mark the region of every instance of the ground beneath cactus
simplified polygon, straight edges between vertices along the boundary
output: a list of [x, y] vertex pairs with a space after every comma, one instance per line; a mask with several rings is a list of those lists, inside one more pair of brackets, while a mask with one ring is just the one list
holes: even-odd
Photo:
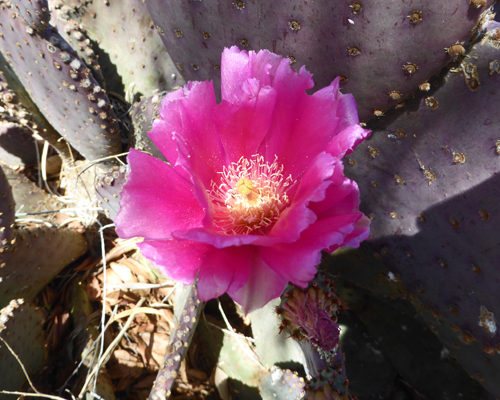
[[[37, 390], [70, 399], [81, 395], [88, 390], [87, 399], [92, 399], [92, 393], [106, 400], [118, 399], [147, 400], [167, 350], [171, 331], [174, 326], [175, 283], [165, 278], [144, 259], [137, 250], [136, 240], [119, 240], [113, 231], [108, 230], [104, 238], [106, 251], [105, 263], [98, 255], [101, 242], [97, 240], [93, 250], [69, 267], [39, 294], [38, 301], [47, 311], [46, 333], [49, 364], [41, 376], [35, 379]], [[182, 363], [173, 387], [171, 399], [220, 399], [215, 380], [216, 361], [204, 349], [199, 338], [195, 334], [186, 358]], [[234, 330], [250, 336], [249, 321], [242, 318], [232, 301], [224, 296], [221, 300], [225, 315]], [[226, 327], [217, 305], [208, 303], [201, 317], [213, 326]]]

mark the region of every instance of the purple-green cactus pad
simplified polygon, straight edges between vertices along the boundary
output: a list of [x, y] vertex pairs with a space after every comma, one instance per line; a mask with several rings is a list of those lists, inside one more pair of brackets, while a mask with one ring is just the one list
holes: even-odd
[[[368, 398], [387, 398], [389, 393], [393, 390], [395, 378], [397, 380], [397, 372], [384, 356], [377, 341], [373, 340], [369, 332], [363, 324], [352, 311], [346, 311], [339, 314], [339, 324], [343, 327], [342, 340], [342, 350], [345, 356], [345, 366], [351, 382], [350, 389], [353, 395], [359, 396], [361, 399]], [[339, 286], [339, 296], [342, 290]], [[434, 341], [439, 341], [435, 337]]]
[[296, 69], [304, 65], [314, 74], [315, 90], [329, 85], [336, 76], [343, 76], [342, 90], [353, 94], [357, 101], [361, 120], [369, 120], [377, 109], [381, 112], [393, 106], [410, 94], [461, 52], [460, 48], [453, 49], [450, 55], [445, 49], [457, 43], [467, 42], [475, 31], [483, 26], [476, 23], [484, 11], [495, 2], [487, 0], [484, 7], [474, 8], [467, 0], [438, 2], [431, 0], [415, 2], [367, 0], [356, 1], [346, 0], [316, 2], [280, 1], [219, 1], [146, 0], [149, 11], [167, 50], [186, 80], [214, 80], [216, 89], [220, 87], [220, 58], [223, 48], [236, 45], [245, 50], [267, 49], [290, 59]]
[[422, 317], [444, 345], [448, 346], [442, 350], [442, 358], [454, 359], [462, 364], [471, 377], [483, 385], [492, 395], [490, 398], [486, 393], [482, 396], [470, 397], [464, 397], [468, 398], [481, 400], [493, 398], [498, 399], [498, 388], [500, 364], [499, 360], [498, 349], [486, 347], [479, 341], [475, 341], [467, 331], [462, 331], [448, 320], [440, 318], [436, 318], [436, 312], [425, 305], [417, 298], [413, 298], [413, 304]]
[[[333, 359], [324, 369], [320, 369], [317, 375], [312, 376], [311, 380], [307, 380], [305, 385], [306, 391], [305, 397], [307, 398], [313, 394], [317, 394], [319, 392], [323, 392], [326, 394], [333, 392], [344, 395], [343, 399], [351, 399], [349, 388], [349, 381], [347, 378], [343, 353], [339, 349]], [[304, 351], [308, 347], [301, 344], [301, 345]], [[313, 348], [309, 347], [310, 351], [315, 352]], [[323, 397], [316, 397], [318, 400]], [[308, 359], [307, 353], [305, 358]]]
[[168, 399], [171, 394], [171, 390], [178, 373], [180, 366], [186, 355], [190, 344], [193, 338], [204, 304], [199, 299], [197, 293], [196, 284], [189, 286], [182, 286], [180, 283], [176, 290], [181, 290], [176, 295], [175, 311], [174, 315], [175, 327], [171, 332], [169, 343], [163, 364], [160, 369], [149, 397], [149, 400], [159, 400]]
[[[11, 187], [15, 203], [15, 212], [20, 214], [29, 213], [36, 213], [48, 211], [55, 211], [59, 209], [64, 208], [64, 204], [59, 201], [57, 197], [40, 188], [23, 174], [11, 168], [4, 166], [4, 171]], [[54, 221], [56, 217], [56, 213], [49, 213], [30, 216], [26, 217], [47, 221]]]
[[160, 92], [148, 97], [143, 98], [140, 102], [135, 103], [130, 113], [133, 126], [133, 135], [130, 136], [131, 142], [131, 146], [138, 150], [146, 152], [161, 160], [166, 161], [166, 159], [149, 137], [148, 133], [152, 128], [153, 121], [159, 117], [159, 109], [161, 101], [168, 92]]
[[1, 162], [13, 167], [18, 167], [23, 165], [36, 163], [38, 158], [37, 155], [36, 143], [30, 131], [23, 127], [17, 124], [0, 122], [0, 162]]
[[[63, 5], [62, 1], [58, 0], [54, 1], [48, 0], [52, 17], [50, 21], [52, 25], [57, 27], [59, 33], [77, 53], [77, 54], [91, 70], [92, 74], [99, 84], [106, 88], [98, 58], [93, 48], [93, 44], [90, 40], [85, 28], [76, 20], [72, 18], [69, 7]], [[82, 5], [79, 10], [84, 6]]]
[[[120, 79], [125, 91], [130, 91], [150, 97], [155, 89], [170, 90], [175, 86], [184, 84], [183, 80], [169, 56], [165, 51], [161, 40], [150, 17], [146, 6], [142, 0], [114, 0], [85, 2], [85, 6], [78, 0], [68, 0], [64, 2], [76, 10], [71, 13], [92, 40], [99, 44], [99, 48], [108, 54], [109, 60], [116, 70], [114, 77]], [[108, 82], [113, 76], [105, 70], [108, 66], [101, 64], [106, 78], [106, 83], [109, 89], [116, 91], [118, 87], [115, 82]], [[65, 15], [60, 11], [59, 15]], [[65, 7], [60, 10], [64, 11]]]
[[264, 367], [269, 368], [275, 365], [286, 365], [291, 366], [292, 363], [302, 364], [303, 360], [302, 352], [299, 345], [294, 339], [290, 337], [290, 333], [287, 329], [279, 333], [279, 327], [281, 322], [281, 318], [276, 312], [276, 307], [280, 305], [281, 299], [279, 298], [269, 302], [263, 307], [248, 314], [250, 320], [254, 347], [253, 350], [256, 354]]
[[96, 186], [96, 195], [98, 200], [98, 204], [105, 210], [106, 216], [112, 220], [115, 218], [120, 208], [119, 201], [120, 203], [120, 193], [123, 186], [126, 182], [127, 166], [121, 166], [119, 167], [112, 167], [105, 173], [99, 176]]
[[0, 199], [1, 197], [0, 206], [0, 247], [4, 246], [7, 243], [11, 240], [13, 233], [13, 228], [15, 217], [15, 204], [11, 188], [8, 180], [1, 166], [0, 169]]
[[[494, 39], [499, 30], [493, 30], [491, 36], [476, 46], [461, 65], [436, 79], [437, 86], [407, 104], [407, 111], [388, 115], [370, 137], [352, 153], [346, 163], [346, 174], [357, 181], [361, 189], [362, 209], [372, 220], [370, 241], [379, 255], [394, 273], [400, 276], [407, 289], [433, 311], [437, 318], [456, 327], [455, 342], [460, 344], [462, 335], [467, 334], [486, 349], [499, 348], [500, 336], [496, 323], [500, 315], [498, 296], [500, 277], [497, 261], [500, 251], [500, 204], [498, 200], [500, 196], [500, 116], [498, 109], [500, 86], [500, 74], [496, 71], [500, 58], [500, 48], [495, 47]], [[482, 351], [464, 356], [456, 352], [457, 359], [471, 375], [479, 374], [484, 377], [483, 385], [495, 395], [500, 396], [500, 353], [489, 355]], [[443, 343], [454, 353], [454, 342], [442, 337]]]
[[[0, 336], [6, 341], [23, 364], [27, 373], [31, 378], [36, 377], [43, 367], [45, 359], [45, 341], [43, 328], [44, 318], [44, 313], [33, 304], [21, 299], [9, 301], [11, 302], [0, 311]], [[27, 386], [27, 379], [19, 363], [4, 343], [0, 341], [0, 390], [21, 391]], [[12, 395], [1, 394], [0, 399], [4, 400], [13, 399]]]
[[65, 40], [57, 33], [57, 29], [50, 26], [46, 0], [14, 1], [7, 0], [0, 3], [0, 48], [6, 58], [12, 65], [40, 109], [54, 128], [77, 150], [87, 159], [92, 160], [116, 154], [121, 151], [118, 125], [109, 101], [103, 90], [97, 83], [81, 60], [73, 55], [73, 50]]
[[493, 396], [489, 395], [483, 387], [472, 379], [468, 375], [451, 357], [445, 357], [446, 350], [443, 354], [443, 346], [422, 319], [415, 317], [415, 310], [408, 301], [401, 300], [377, 299], [370, 296], [366, 300], [366, 306], [362, 310], [358, 310], [357, 315], [368, 329], [385, 357], [394, 367], [398, 374], [416, 390], [432, 398], [438, 394], [444, 398], [457, 399], [461, 397], [471, 400], [492, 400]]
[[31, 131], [37, 134], [44, 139], [55, 148], [62, 157], [69, 157], [70, 153], [67, 144], [60, 141], [61, 137], [48, 122], [45, 117], [34, 103], [16, 74], [0, 52], [0, 108], [4, 108], [0, 113], [0, 118], [18, 123], [24, 126], [28, 126]]
[[260, 381], [259, 390], [263, 400], [299, 400], [303, 398], [304, 392], [304, 379], [298, 376], [298, 374], [289, 370], [283, 370], [276, 366], [273, 366], [270, 372], [265, 375]]
[[[383, 364], [384, 359], [392, 365], [391, 370], [416, 390], [432, 398], [438, 393], [447, 398], [461, 398], [475, 400], [492, 400], [493, 398], [478, 382], [473, 380], [448, 354], [439, 340], [431, 331], [428, 325], [415, 313], [415, 309], [406, 299], [408, 295], [397, 275], [389, 271], [379, 258], [373, 256], [373, 252], [365, 242], [359, 249], [340, 249], [325, 259], [324, 265], [328, 267], [328, 276], [334, 277], [338, 295], [347, 306], [348, 312], [339, 313], [339, 325], [348, 325], [342, 336], [342, 349], [345, 354], [346, 369], [353, 384], [350, 388], [353, 394], [363, 397], [371, 393], [369, 388], [382, 388], [384, 377], [390, 372]], [[353, 325], [358, 318], [366, 326]], [[373, 372], [373, 363], [378, 364], [377, 373]], [[399, 386], [396, 379], [390, 386]], [[436, 324], [433, 316], [432, 324]]]
[[0, 256], [0, 307], [7, 305], [10, 300], [21, 297], [28, 299], [33, 297], [61, 271], [72, 262], [87, 252], [88, 247], [87, 242], [83, 234], [70, 229], [39, 227], [29, 229], [23, 228], [15, 232], [14, 237], [7, 245], [3, 246]]

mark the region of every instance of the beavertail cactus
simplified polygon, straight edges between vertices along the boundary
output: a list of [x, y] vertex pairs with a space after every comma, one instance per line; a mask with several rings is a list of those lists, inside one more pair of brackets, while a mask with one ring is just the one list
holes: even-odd
[[9, 300], [21, 296], [27, 299], [34, 297], [44, 287], [64, 268], [88, 251], [87, 242], [82, 234], [73, 230], [42, 227], [27, 229], [19, 229], [12, 240], [7, 245], [3, 246], [0, 256], [0, 306], [5, 306]]
[[[27, 379], [18, 361], [8, 348], [5, 343], [6, 341], [12, 350], [19, 358], [30, 377], [36, 376], [43, 367], [45, 360], [45, 341], [43, 328], [44, 318], [43, 312], [33, 304], [21, 299], [9, 301], [11, 302], [0, 311], [0, 336], [3, 340], [0, 343], [0, 390], [20, 391], [27, 388]], [[5, 400], [12, 399], [12, 395], [0, 394], [0, 399]]]
[[119, 202], [121, 198], [120, 193], [126, 181], [127, 166], [116, 166], [111, 168], [106, 172], [102, 174], [98, 177], [98, 181], [96, 185], [96, 194], [99, 205], [105, 210], [106, 216], [112, 220], [115, 218], [120, 208]]
[[150, 395], [148, 400], [159, 400], [168, 399], [171, 394], [171, 390], [178, 373], [181, 363], [185, 358], [190, 344], [195, 332], [204, 304], [199, 299], [197, 293], [196, 284], [189, 286], [185, 286], [179, 285], [177, 290], [180, 290], [176, 297], [175, 314], [175, 328], [171, 332], [168, 349]]
[[[104, 60], [103, 53], [99, 58], [99, 63], [106, 78], [106, 86], [108, 90], [119, 92], [123, 90], [147, 96], [152, 96], [154, 90], [169, 90], [178, 85], [182, 86], [185, 82], [173, 63], [168, 53], [164, 51], [163, 45], [159, 35], [150, 17], [146, 6], [142, 0], [116, 0], [85, 2], [77, 0], [65, 0], [64, 2], [56, 0], [53, 6], [58, 8], [57, 14], [61, 24], [65, 26], [67, 36], [77, 40], [79, 44], [85, 45], [84, 33], [99, 45], [99, 49], [109, 55], [109, 63]], [[105, 69], [117, 69], [113, 72]], [[82, 48], [83, 52], [88, 51]]]
[[61, 137], [50, 124], [35, 104], [12, 68], [7, 62], [1, 51], [0, 54], [0, 118], [23, 125], [33, 132], [37, 134], [51, 144], [58, 152], [62, 157], [69, 157], [70, 153], [66, 144], [58, 141]]
[[[5, 166], [3, 168], [11, 188], [15, 203], [15, 211], [20, 214], [37, 213], [43, 212], [45, 213], [36, 215], [36, 220], [44, 220], [53, 221], [56, 217], [55, 211], [62, 208], [64, 204], [59, 201], [57, 197], [40, 188], [23, 174], [9, 167]], [[21, 216], [21, 222], [25, 217]], [[55, 212], [46, 212], [48, 211], [53, 211]]]
[[220, 55], [224, 47], [238, 46], [242, 49], [251, 50], [267, 49], [284, 57], [289, 57], [291, 63], [298, 71], [304, 64], [313, 73], [317, 89], [326, 86], [337, 76], [342, 76], [342, 89], [354, 95], [358, 104], [361, 121], [381, 114], [387, 109], [399, 103], [450, 61], [462, 54], [471, 34], [482, 30], [482, 23], [477, 21], [494, 0], [482, 1], [477, 8], [466, 0], [439, 2], [428, 0], [416, 4], [392, 0], [382, 2], [373, 0], [300, 3], [292, 1], [239, 1], [216, 2], [172, 0], [145, 0], [149, 10], [167, 50], [186, 80], [200, 80], [213, 79], [217, 88], [220, 77]]
[[[279, 307], [282, 335], [267, 308], [238, 319], [242, 333], [219, 327], [211, 315], [197, 329], [209, 356], [228, 377], [234, 389], [273, 398], [299, 398], [305, 388], [309, 399], [354, 399], [344, 363], [338, 312], [346, 305], [377, 342], [372, 352], [384, 360], [383, 384], [374, 386], [379, 393], [359, 392], [374, 397], [403, 383], [427, 395], [489, 399], [484, 389], [500, 398], [500, 307], [497, 300], [499, 274], [493, 260], [498, 258], [500, 120], [497, 111], [500, 82], [500, 28], [491, 21], [493, 0], [419, 1], [340, 0], [336, 2], [131, 0], [0, 0], [0, 120], [0, 147], [16, 150], [19, 142], [36, 150], [34, 140], [46, 139], [59, 153], [64, 162], [59, 182], [50, 174], [45, 186], [58, 190], [87, 223], [95, 222], [96, 196], [86, 190], [95, 183], [91, 161], [129, 151], [129, 166], [108, 167], [97, 184], [97, 199], [115, 222], [120, 237], [144, 237], [138, 247], [172, 278], [187, 284], [198, 282], [197, 290], [186, 288], [187, 300], [177, 302], [176, 321], [168, 354], [150, 398], [168, 398], [205, 301], [227, 293], [248, 312], [281, 295], [290, 281]], [[28, 179], [37, 176], [37, 158], [16, 152], [18, 159], [5, 159], [27, 175], [0, 171], [0, 306], [22, 296], [29, 300], [67, 265], [88, 250], [83, 234], [62, 228], [14, 225], [34, 221], [26, 212], [51, 212], [60, 207]], [[341, 246], [356, 247], [368, 236], [370, 220], [360, 212], [359, 191], [373, 227], [369, 243], [359, 251], [337, 250], [332, 275], [315, 277], [322, 250], [331, 252]], [[283, 363], [302, 362], [309, 377], [305, 382], [284, 368]], [[452, 355], [485, 389], [457, 372], [448, 355]], [[372, 139], [353, 151], [368, 135], [363, 123], [375, 132]], [[435, 332], [447, 349], [440, 355], [441, 345], [430, 331]], [[444, 384], [429, 378], [435, 370]], [[413, 346], [408, 357], [398, 349]]]
[[0, 49], [4, 54], [8, 62], [12, 64], [38, 106], [50, 123], [67, 141], [85, 157], [92, 160], [120, 153], [121, 149], [117, 120], [104, 91], [97, 83], [81, 59], [73, 55], [73, 50], [49, 23], [50, 16], [46, 0], [34, 0], [30, 2], [14, 2], [7, 0], [0, 2], [0, 17], [2, 21], [0, 28]]
[[471, 375], [476, 376], [495, 396], [500, 396], [500, 356], [496, 351], [500, 338], [497, 321], [500, 311], [497, 299], [499, 274], [496, 262], [500, 240], [496, 222], [500, 213], [498, 175], [500, 164], [499, 114], [491, 106], [498, 103], [500, 75], [497, 71], [500, 55], [497, 39], [499, 30], [493, 23], [491, 33], [461, 62], [431, 82], [432, 89], [408, 102], [407, 111], [391, 113], [381, 121], [370, 140], [349, 156], [346, 173], [362, 185], [362, 208], [372, 219], [371, 242], [381, 258], [409, 289], [416, 300], [429, 310], [435, 319], [429, 322], [439, 332], [442, 326], [447, 332], [440, 335], [441, 340]]
[[0, 246], [3, 246], [8, 243], [11, 239], [13, 235], [14, 224], [15, 216], [15, 204], [11, 188], [7, 178], [2, 168], [0, 166], [0, 195], [2, 199], [0, 203]]
[[31, 133], [24, 127], [17, 124], [0, 122], [0, 162], [13, 167], [17, 167], [28, 164], [33, 164], [37, 162], [37, 145]]
[[298, 376], [298, 374], [288, 370], [283, 370], [273, 365], [270, 372], [262, 378], [259, 386], [259, 390], [263, 400], [299, 400], [303, 398], [305, 384], [304, 379]]
[[[15, 205], [12, 192], [4, 173], [0, 169], [0, 189], [4, 200], [0, 203], [3, 208], [0, 221], [5, 229], [0, 229], [0, 234], [3, 234], [0, 255], [0, 307], [6, 306], [10, 300], [22, 297], [26, 299], [32, 298], [64, 268], [86, 252], [88, 248], [87, 242], [82, 233], [66, 228], [51, 228], [40, 226], [13, 229]], [[23, 182], [23, 188], [32, 187]], [[28, 212], [34, 204], [26, 207]], [[34, 196], [30, 196], [29, 200], [33, 200]]]
[[158, 92], [149, 97], [145, 97], [138, 102], [134, 104], [130, 114], [133, 126], [133, 133], [130, 138], [131, 140], [131, 147], [148, 153], [161, 160], [166, 161], [165, 156], [160, 151], [156, 145], [149, 137], [148, 134], [152, 129], [154, 120], [159, 119], [159, 111], [162, 99], [166, 96], [167, 92]]

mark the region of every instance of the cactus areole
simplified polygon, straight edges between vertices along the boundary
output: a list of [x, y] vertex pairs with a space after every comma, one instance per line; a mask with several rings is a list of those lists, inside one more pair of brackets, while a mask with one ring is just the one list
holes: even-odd
[[303, 66], [298, 74], [289, 66], [289, 60], [265, 50], [255, 53], [232, 48], [224, 50], [221, 63], [222, 101], [217, 105], [212, 82], [190, 82], [184, 87], [165, 96], [149, 136], [167, 159], [169, 164], [133, 149], [128, 157], [130, 172], [122, 193], [119, 213], [115, 221], [119, 235], [124, 238], [145, 237], [140, 250], [171, 278], [190, 285], [199, 273], [198, 291], [200, 299], [204, 301], [227, 293], [248, 312], [260, 307], [281, 294], [289, 281], [303, 288], [314, 277], [322, 250], [332, 251], [341, 246], [356, 246], [369, 235], [368, 220], [359, 210], [359, 192], [356, 183], [344, 177], [341, 159], [370, 133], [360, 127], [354, 98], [339, 92], [339, 78], [312, 95], [305, 93], [314, 86], [312, 76]]

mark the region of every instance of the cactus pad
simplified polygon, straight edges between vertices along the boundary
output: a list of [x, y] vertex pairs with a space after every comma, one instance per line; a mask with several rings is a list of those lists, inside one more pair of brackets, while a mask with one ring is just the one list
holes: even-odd
[[[22, 362], [29, 376], [32, 378], [42, 369], [45, 358], [45, 346], [44, 333], [42, 329], [44, 321], [42, 314], [35, 305], [26, 302], [22, 299], [17, 300], [13, 300], [4, 308], [0, 312], [0, 335], [9, 345]], [[27, 384], [27, 380], [18, 362], [3, 342], [0, 342], [0, 374], [1, 390], [12, 390], [10, 391], [22, 390], [24, 385]], [[12, 399], [11, 395], [0, 394], [0, 399], [5, 400]]]
[[179, 284], [178, 288], [181, 288], [181, 292], [176, 297], [174, 320], [176, 328], [171, 331], [168, 349], [163, 363], [157, 377], [150, 395], [148, 399], [155, 400], [168, 399], [171, 393], [171, 389], [181, 364], [185, 357], [190, 343], [195, 332], [204, 303], [200, 302], [197, 293], [196, 285], [186, 286]]
[[3, 247], [0, 257], [0, 306], [5, 306], [10, 300], [21, 297], [28, 299], [33, 297], [63, 269], [82, 255], [87, 251], [87, 242], [82, 234], [73, 230], [42, 227], [27, 229], [19, 229], [9, 243]]
[[33, 164], [37, 162], [37, 154], [36, 147], [37, 145], [31, 133], [20, 125], [9, 123], [4, 123], [0, 122], [0, 161], [12, 167], [16, 167], [28, 164]]
[[484, 27], [476, 22], [481, 15], [495, 1], [487, 0], [478, 8], [471, 6], [469, 1], [436, 2], [431, 0], [421, 1], [415, 4], [393, 0], [380, 1], [376, 0], [322, 2], [268, 1], [238, 1], [216, 2], [172, 0], [145, 0], [149, 10], [167, 50], [186, 80], [200, 81], [213, 79], [216, 88], [220, 88], [220, 56], [224, 47], [237, 46], [245, 50], [267, 49], [284, 57], [289, 57], [294, 68], [298, 69], [304, 65], [314, 76], [316, 90], [327, 86], [338, 76], [342, 76], [342, 90], [353, 94], [356, 99], [361, 120], [366, 120], [395, 105], [413, 92], [422, 83], [441, 70], [454, 56], [443, 50], [457, 43], [467, 42], [472, 32]]
[[10, 65], [7, 62], [0, 51], [0, 106], [4, 111], [0, 111], [0, 118], [12, 121], [28, 127], [33, 132], [37, 134], [44, 139], [56, 149], [60, 155], [67, 157], [70, 155], [67, 144], [59, 141], [61, 137], [49, 123], [34, 103]]
[[153, 121], [159, 117], [159, 112], [158, 110], [161, 104], [161, 101], [167, 92], [161, 92], [145, 98], [141, 99], [141, 101], [135, 104], [131, 112], [131, 116], [134, 130], [131, 139], [131, 144], [134, 148], [148, 153], [161, 160], [166, 161], [164, 156], [148, 136], [148, 133], [152, 128]]
[[77, 150], [88, 159], [92, 160], [119, 153], [121, 149], [118, 126], [115, 115], [103, 90], [97, 83], [81, 59], [74, 56], [72, 47], [57, 33], [56, 28], [50, 27], [46, 0], [39, 0], [30, 2], [12, 1], [8, 0], [0, 3], [0, 47], [6, 58], [13, 66], [40, 109], [54, 128]]
[[374, 131], [372, 137], [359, 146], [346, 163], [346, 175], [356, 180], [361, 187], [362, 209], [372, 219], [370, 239], [377, 253], [413, 294], [434, 313], [436, 320], [455, 326], [454, 340], [449, 339], [450, 332], [441, 338], [450, 351], [456, 353], [457, 359], [471, 375], [480, 374], [484, 379], [481, 383], [496, 396], [500, 396], [499, 376], [487, 378], [486, 371], [499, 371], [500, 354], [489, 355], [483, 351], [461, 357], [454, 344], [465, 345], [461, 337], [474, 338], [485, 349], [497, 348], [500, 338], [496, 325], [500, 310], [497, 298], [499, 274], [496, 260], [499, 252], [500, 234], [496, 227], [500, 212], [498, 200], [500, 195], [498, 171], [500, 167], [500, 117], [493, 104], [497, 104], [500, 85], [500, 75], [495, 70], [495, 64], [500, 58], [500, 50], [491, 44], [492, 37], [487, 37], [482, 44], [476, 45], [470, 55], [459, 66], [436, 79], [431, 90], [409, 102], [407, 112], [395, 112], [387, 116]]
[[274, 365], [269, 373], [264, 376], [261, 380], [259, 388], [263, 400], [300, 400], [304, 394], [304, 380], [295, 373], [289, 370], [283, 370], [275, 366]]
[[126, 181], [127, 166], [121, 166], [119, 167], [112, 167], [105, 173], [98, 177], [98, 181], [96, 185], [96, 194], [99, 205], [105, 210], [106, 216], [112, 220], [115, 218], [120, 208], [119, 201], [120, 203], [120, 193], [122, 188]]
[[[54, 211], [63, 208], [63, 204], [56, 197], [41, 189], [33, 182], [28, 179], [25, 175], [8, 167], [4, 167], [4, 171], [11, 186], [15, 204], [15, 209], [16, 213], [35, 213], [47, 211]], [[42, 214], [36, 216], [33, 218], [53, 221], [55, 217], [55, 213], [51, 213], [49, 214]]]
[[11, 240], [13, 233], [13, 228], [15, 217], [15, 204], [11, 188], [7, 178], [2, 168], [0, 166], [0, 194], [1, 198], [0, 205], [0, 246], [3, 246]]
[[[111, 62], [116, 68], [115, 77], [119, 76], [126, 92], [130, 88], [133, 92], [150, 97], [155, 89], [170, 90], [175, 86], [184, 84], [183, 80], [169, 56], [165, 51], [161, 40], [151, 20], [146, 6], [142, 0], [109, 0], [105, 2], [101, 1], [88, 2], [85, 6], [78, 6], [77, 18], [92, 40], [98, 43], [100, 48], [108, 54]], [[109, 82], [111, 75], [106, 73], [108, 90], [117, 91], [118, 87], [115, 82]], [[104, 73], [106, 65], [101, 65]], [[78, 3], [73, 0], [67, 3]]]

